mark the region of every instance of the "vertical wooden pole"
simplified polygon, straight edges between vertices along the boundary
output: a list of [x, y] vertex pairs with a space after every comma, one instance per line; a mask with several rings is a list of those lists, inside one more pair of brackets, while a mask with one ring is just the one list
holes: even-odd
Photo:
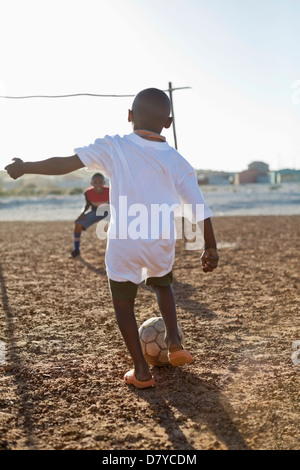
[[174, 145], [176, 150], [178, 149], [177, 144], [177, 140], [175, 122], [174, 112], [173, 97], [173, 93], [172, 82], [169, 82], [169, 92], [171, 107], [171, 112], [173, 119], [173, 124], [172, 122], [173, 129], [174, 141]]
[[[172, 82], [169, 82], [169, 92], [171, 107], [171, 113], [173, 118], [173, 122], [172, 124], [173, 128], [174, 142], [174, 146], [176, 150], [178, 150], [177, 141], [176, 131], [175, 120], [174, 112], [173, 97], [173, 93]], [[184, 247], [186, 246], [187, 240], [185, 235], [184, 228], [185, 223], [184, 221], [184, 217], [182, 217], [182, 222], [181, 220], [182, 226], [182, 231]]]

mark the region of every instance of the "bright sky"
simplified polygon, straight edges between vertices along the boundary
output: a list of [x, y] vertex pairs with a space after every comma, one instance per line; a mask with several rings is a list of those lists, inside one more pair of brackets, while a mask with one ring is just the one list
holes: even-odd
[[[192, 87], [174, 92], [174, 104], [179, 152], [196, 168], [232, 171], [244, 170], [252, 160], [264, 160], [273, 170], [284, 167], [300, 168], [300, 60], [299, 55], [300, 33], [300, 0], [84, 0], [0, 0], [0, 95], [63, 94], [73, 93], [134, 94], [147, 87], [167, 89], [169, 80], [176, 87]], [[0, 100], [1, 152], [0, 161], [2, 169], [15, 156], [31, 161], [56, 156], [71, 156], [75, 147], [88, 144], [107, 134], [125, 134], [133, 131], [127, 120], [127, 111], [131, 106], [133, 98], [102, 98], [78, 97], [61, 99]], [[163, 133], [173, 146], [172, 129]]]

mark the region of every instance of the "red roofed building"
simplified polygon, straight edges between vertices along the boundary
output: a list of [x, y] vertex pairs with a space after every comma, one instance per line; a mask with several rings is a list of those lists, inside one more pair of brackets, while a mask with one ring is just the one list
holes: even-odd
[[235, 174], [234, 183], [237, 184], [246, 184], [261, 183], [265, 183], [269, 182], [269, 167], [266, 163], [262, 162], [254, 162], [248, 165], [248, 170], [243, 171]]

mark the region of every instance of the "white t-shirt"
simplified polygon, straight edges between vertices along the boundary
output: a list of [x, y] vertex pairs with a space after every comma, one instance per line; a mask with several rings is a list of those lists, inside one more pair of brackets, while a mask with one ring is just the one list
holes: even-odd
[[[212, 216], [211, 212], [204, 200], [198, 186], [194, 169], [179, 153], [166, 142], [149, 141], [132, 133], [122, 137], [118, 135], [97, 139], [94, 144], [74, 150], [88, 171], [99, 171], [110, 179], [110, 193], [111, 215], [105, 259], [108, 278], [117, 281], [129, 281], [138, 284], [149, 277], [159, 277], [163, 276], [171, 271], [174, 263], [176, 237], [172, 228], [172, 221], [169, 228], [162, 220], [162, 213], [164, 208], [174, 208], [182, 203], [193, 205], [194, 223]], [[196, 213], [196, 205], [201, 205], [202, 211]], [[169, 215], [172, 220], [172, 212], [166, 211], [167, 215], [164, 222]]]

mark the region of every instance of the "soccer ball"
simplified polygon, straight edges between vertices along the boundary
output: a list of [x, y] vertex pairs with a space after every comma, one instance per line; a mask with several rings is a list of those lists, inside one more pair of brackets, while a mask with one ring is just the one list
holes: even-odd
[[[152, 317], [143, 323], [139, 329], [139, 335], [143, 353], [146, 360], [150, 365], [157, 366], [165, 366], [169, 364], [167, 354], [168, 352], [166, 344], [164, 339], [165, 335], [165, 326], [162, 317]], [[182, 330], [178, 324], [178, 331], [182, 344], [184, 344], [184, 336]]]

